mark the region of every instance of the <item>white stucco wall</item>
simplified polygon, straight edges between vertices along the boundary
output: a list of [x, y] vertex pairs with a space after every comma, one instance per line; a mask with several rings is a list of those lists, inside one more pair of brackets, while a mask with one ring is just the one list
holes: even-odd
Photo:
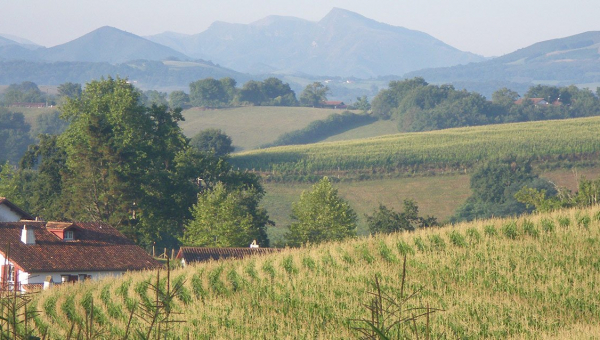
[[0, 204], [0, 222], [17, 222], [21, 219], [19, 215], [17, 213], [10, 209], [5, 205], [4, 204]]
[[[18, 278], [19, 284], [43, 284], [47, 276], [52, 276], [53, 283], [61, 283], [62, 279], [61, 275], [79, 275], [81, 274], [90, 275], [91, 279], [95, 280], [110, 276], [116, 277], [122, 275], [125, 271], [80, 271], [42, 272], [29, 273], [19, 270]], [[13, 264], [11, 262], [7, 262], [3, 254], [0, 254], [0, 265], [4, 265], [7, 263]]]

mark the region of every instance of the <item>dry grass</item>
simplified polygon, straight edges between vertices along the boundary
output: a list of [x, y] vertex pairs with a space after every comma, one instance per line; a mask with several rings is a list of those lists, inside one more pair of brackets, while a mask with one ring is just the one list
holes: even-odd
[[[247, 259], [205, 263], [173, 271], [172, 276], [186, 280], [176, 308], [186, 322], [176, 326], [175, 338], [190, 335], [196, 339], [245, 339], [249, 338], [290, 339], [347, 339], [355, 337], [349, 320], [367, 317], [366, 310], [360, 305], [366, 302], [367, 292], [372, 290], [372, 278], [377, 275], [384, 290], [392, 295], [399, 288], [402, 254], [408, 253], [407, 290], [424, 289], [414, 306], [436, 306], [446, 311], [434, 315], [431, 320], [433, 338], [545, 338], [554, 339], [573, 336], [592, 340], [600, 327], [600, 302], [598, 296], [600, 277], [600, 208], [593, 208], [529, 216], [517, 219], [497, 219], [401, 234], [364, 238], [343, 242], [285, 250], [281, 253]], [[110, 284], [110, 304], [117, 306], [126, 313], [126, 298], [116, 292], [130, 279], [131, 283], [126, 290], [128, 299], [140, 300], [149, 290], [140, 289], [142, 281], [152, 279], [155, 273], [130, 273], [124, 277], [53, 289], [39, 295], [38, 306], [42, 306], [47, 299], [57, 297], [57, 323], [44, 312], [37, 321], [50, 326], [56, 339], [64, 336], [68, 322], [61, 306], [72, 296], [76, 307], [86, 293], [101, 301], [102, 288]], [[106, 304], [98, 302], [100, 313], [106, 317], [105, 327], [115, 338], [125, 327], [126, 317], [110, 318]], [[571, 223], [564, 227], [566, 218]]]
[[340, 113], [340, 110], [321, 109], [298, 107], [271, 107], [252, 106], [213, 110], [203, 110], [196, 108], [185, 110], [183, 114], [186, 120], [179, 124], [186, 136], [192, 137], [200, 131], [209, 128], [217, 128], [222, 130], [231, 137], [237, 151], [255, 149], [264, 144], [272, 142], [282, 134], [288, 132], [304, 128], [313, 121], [323, 119], [333, 113]]

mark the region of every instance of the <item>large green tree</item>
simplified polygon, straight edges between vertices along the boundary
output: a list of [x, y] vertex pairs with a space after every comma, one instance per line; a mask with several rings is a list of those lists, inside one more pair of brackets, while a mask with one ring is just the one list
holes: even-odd
[[291, 216], [294, 221], [290, 226], [290, 230], [286, 237], [289, 245], [294, 246], [299, 246], [306, 243], [317, 243], [340, 240], [356, 235], [356, 225], [357, 219], [356, 214], [347, 202], [339, 197], [337, 189], [334, 188], [328, 178], [325, 177], [313, 186], [311, 191], [306, 191], [301, 194], [300, 200], [292, 205], [292, 214]]
[[110, 79], [88, 83], [80, 99], [68, 100], [62, 109], [64, 118], [71, 122], [69, 127], [59, 138], [59, 145], [67, 154], [63, 193], [68, 197], [68, 210], [64, 214], [71, 219], [105, 221], [117, 227], [141, 244], [158, 243], [175, 243], [188, 209], [196, 199], [192, 184], [200, 170], [186, 172], [186, 178], [176, 171], [191, 160], [178, 154], [185, 153], [188, 143], [177, 124], [183, 118], [179, 109], [169, 111], [164, 105], [145, 107], [139, 101], [140, 93], [124, 79]]
[[44, 102], [48, 99], [46, 95], [38, 88], [37, 84], [30, 81], [25, 81], [20, 84], [11, 84], [4, 92], [4, 102], [8, 104], [19, 103], [35, 103]]
[[529, 162], [516, 160], [499, 160], [485, 163], [472, 174], [470, 182], [472, 194], [463, 205], [458, 208], [453, 220], [455, 221], [516, 215], [532, 211], [532, 208], [519, 201], [515, 196], [522, 188], [526, 187], [543, 190], [550, 195], [557, 195], [554, 187], [549, 181], [539, 178], [533, 171]]
[[307, 85], [301, 94], [300, 101], [301, 105], [311, 107], [318, 107], [322, 101], [326, 101], [328, 92], [329, 92], [329, 88], [320, 82], [314, 82], [314, 83]]
[[196, 134], [190, 141], [190, 145], [196, 147], [199, 151], [212, 153], [217, 156], [224, 156], [234, 151], [231, 138], [219, 129], [210, 128], [201, 131]]
[[190, 104], [195, 106], [216, 107], [220, 107], [229, 104], [230, 95], [228, 91], [228, 88], [224, 87], [224, 83], [213, 78], [207, 78], [190, 83], [190, 91], [189, 96]]
[[437, 225], [437, 218], [429, 216], [425, 218], [419, 216], [417, 203], [412, 200], [404, 200], [402, 212], [397, 212], [392, 209], [388, 209], [385, 205], [380, 204], [378, 208], [374, 211], [372, 215], [366, 217], [369, 230], [372, 234], [397, 232], [402, 231], [412, 231], [418, 228], [422, 228]]
[[215, 187], [199, 194], [198, 201], [192, 209], [192, 219], [186, 224], [184, 233], [181, 239], [182, 244], [189, 246], [228, 247], [248, 247], [255, 240], [263, 247], [269, 247], [269, 240], [266, 233], [266, 226], [269, 222], [267, 211], [257, 205], [263, 193], [256, 188], [234, 189], [229, 189], [222, 183], [218, 183]]

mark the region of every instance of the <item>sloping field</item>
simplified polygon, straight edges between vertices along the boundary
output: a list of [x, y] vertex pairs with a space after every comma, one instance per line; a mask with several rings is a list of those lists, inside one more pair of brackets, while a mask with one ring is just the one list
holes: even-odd
[[[401, 289], [403, 255], [407, 256], [404, 297], [416, 293], [402, 308], [427, 307], [444, 309], [433, 314], [429, 321], [431, 338], [464, 339], [498, 338], [507, 339], [595, 339], [600, 333], [600, 300], [598, 296], [600, 276], [600, 207], [590, 209], [561, 211], [550, 214], [529, 216], [518, 219], [495, 219], [437, 229], [357, 239], [344, 242], [284, 250], [280, 253], [246, 259], [205, 263], [171, 271], [168, 286], [163, 271], [158, 279], [161, 295], [151, 288], [157, 281], [157, 274], [149, 272], [128, 274], [122, 277], [59, 287], [41, 293], [29, 307], [41, 311], [33, 321], [40, 331], [46, 329], [51, 339], [65, 339], [71, 330], [75, 334], [93, 319], [92, 328], [107, 338], [123, 338], [131, 315], [130, 334], [159, 332], [163, 336], [172, 339], [293, 339], [347, 339], [358, 338], [352, 328], [367, 326], [352, 319], [371, 318], [364, 305], [371, 303], [375, 276], [380, 281], [382, 292], [397, 300]], [[143, 318], [142, 308], [165, 300], [162, 296], [180, 282], [184, 284], [169, 303], [172, 319], [184, 322], [150, 326], [152, 320]], [[427, 320], [422, 318], [415, 324], [420, 338], [425, 338]], [[403, 332], [410, 333], [409, 325], [402, 325]]]
[[551, 160], [597, 158], [600, 148], [600, 139], [597, 134], [600, 129], [600, 117], [495, 125], [452, 129], [419, 133], [396, 134], [367, 139], [296, 146], [288, 146], [244, 152], [232, 157], [232, 163], [241, 168], [269, 171], [273, 174], [313, 174], [317, 172], [356, 171], [357, 172], [416, 172], [431, 169], [461, 169], [470, 167], [479, 162], [508, 156], [533, 158], [542, 161]]
[[[422, 176], [403, 178], [341, 182], [333, 184], [340, 196], [348, 202], [357, 215], [358, 219], [358, 235], [368, 235], [368, 229], [365, 214], [371, 215], [380, 203], [396, 211], [402, 211], [404, 199], [413, 199], [419, 207], [419, 213], [424, 216], [429, 215], [437, 217], [439, 221], [444, 221], [454, 214], [455, 210], [463, 203], [471, 193], [469, 182], [469, 175], [460, 175], [436, 176]], [[267, 209], [270, 219], [275, 222], [275, 226], [268, 229], [270, 239], [274, 242], [280, 241], [292, 222], [290, 218], [292, 203], [298, 201], [302, 192], [311, 189], [312, 183], [263, 183], [266, 193], [261, 205]]]
[[219, 128], [232, 138], [236, 151], [257, 149], [260, 145], [272, 142], [284, 133], [304, 128], [313, 121], [323, 119], [333, 113], [341, 113], [340, 110], [297, 107], [276, 107], [251, 106], [234, 108], [209, 110], [197, 108], [188, 109], [183, 112], [185, 120], [179, 124], [185, 135], [191, 138], [200, 131], [209, 128]]

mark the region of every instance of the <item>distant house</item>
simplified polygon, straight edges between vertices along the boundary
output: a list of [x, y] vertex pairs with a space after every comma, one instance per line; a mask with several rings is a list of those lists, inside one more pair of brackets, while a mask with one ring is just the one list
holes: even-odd
[[22, 220], [33, 220], [34, 218], [4, 197], [0, 197], [0, 222], [14, 222]]
[[133, 271], [158, 268], [161, 264], [109, 224], [93, 222], [59, 222], [23, 221], [15, 222], [0, 222], [0, 289], [5, 290], [33, 290], [42, 288], [43, 284], [64, 283], [120, 275], [128, 271]]
[[20, 103], [13, 103], [9, 106], [12, 107], [31, 108], [43, 108], [47, 106], [46, 103], [24, 103], [18, 102]]
[[522, 98], [515, 101], [515, 104], [519, 105], [523, 103], [525, 99], [526, 100], [530, 101], [536, 106], [543, 106], [548, 105], [548, 102], [543, 98]]
[[262, 255], [280, 251], [280, 249], [274, 248], [221, 248], [199, 247], [181, 247], [176, 257], [176, 258], [180, 260], [183, 266], [185, 266], [190, 263], [199, 262], [204, 262], [212, 260], [217, 260], [231, 258], [235, 258], [239, 259], [251, 256]]
[[322, 108], [339, 109], [346, 109], [347, 107], [348, 106], [341, 101], [322, 101], [320, 104]]

